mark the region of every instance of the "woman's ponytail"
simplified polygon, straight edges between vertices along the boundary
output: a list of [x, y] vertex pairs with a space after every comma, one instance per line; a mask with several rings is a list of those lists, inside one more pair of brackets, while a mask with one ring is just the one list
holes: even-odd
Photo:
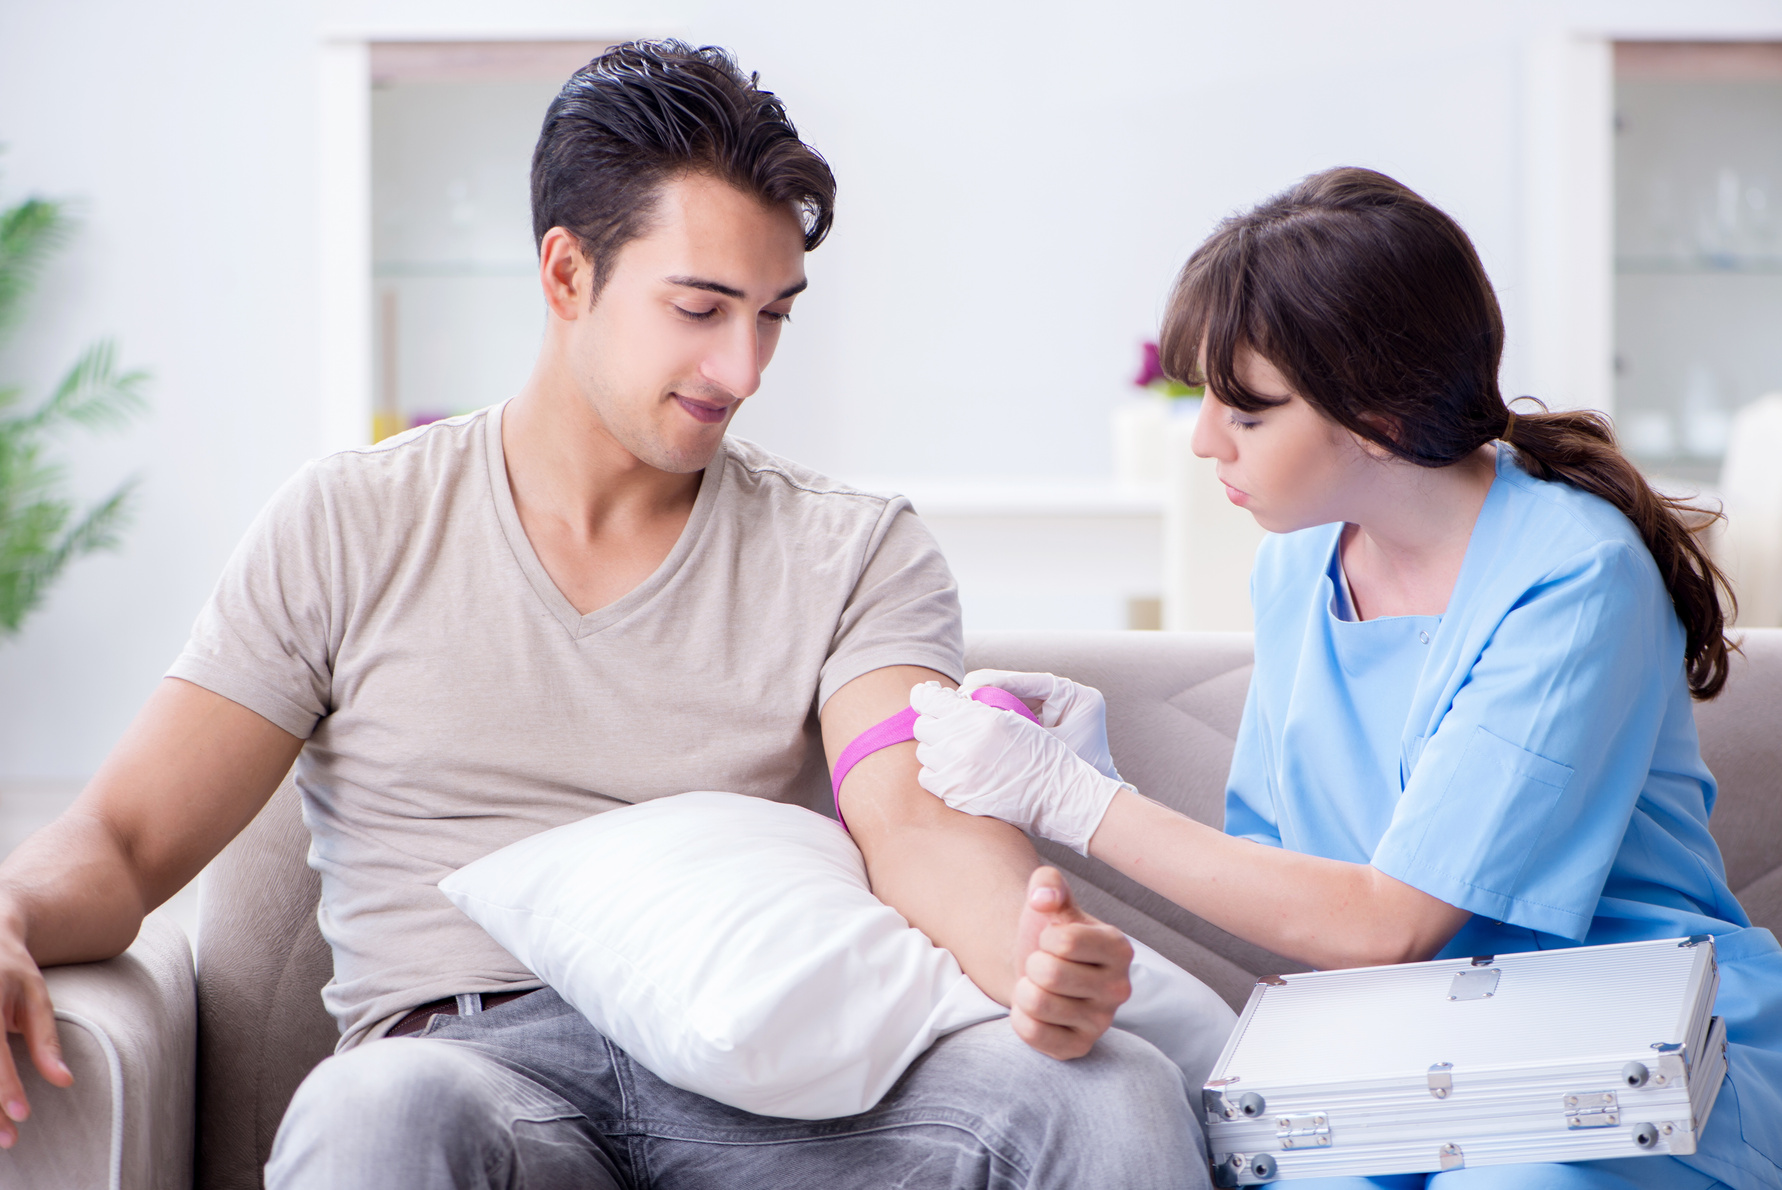
[[1685, 631], [1685, 662], [1691, 694], [1698, 700], [1713, 699], [1727, 681], [1730, 652], [1737, 648], [1726, 639], [1722, 594], [1736, 612], [1736, 602], [1726, 578], [1705, 549], [1699, 533], [1724, 515], [1657, 492], [1617, 447], [1609, 419], [1593, 411], [1548, 412], [1543, 405], [1539, 413], [1510, 411], [1502, 438], [1512, 446], [1522, 467], [1537, 479], [1562, 481], [1607, 501], [1622, 512], [1637, 529], [1655, 561]]

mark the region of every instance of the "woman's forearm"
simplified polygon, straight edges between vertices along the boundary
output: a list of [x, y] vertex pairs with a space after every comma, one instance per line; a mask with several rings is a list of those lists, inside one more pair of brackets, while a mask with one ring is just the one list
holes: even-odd
[[1417, 961], [1434, 956], [1471, 915], [1384, 874], [1371, 866], [1320, 858], [1238, 839], [1128, 791], [1115, 797], [1090, 843], [1090, 854], [1222, 929], [1283, 956], [1323, 969]]

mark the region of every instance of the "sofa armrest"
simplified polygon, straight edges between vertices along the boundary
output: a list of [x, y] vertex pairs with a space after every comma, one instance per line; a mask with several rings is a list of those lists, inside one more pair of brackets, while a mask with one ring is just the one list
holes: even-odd
[[0, 1185], [84, 1190], [188, 1190], [191, 1185], [196, 1039], [196, 993], [191, 951], [184, 932], [165, 914], [149, 916], [134, 943], [124, 954], [108, 961], [51, 968], [44, 973], [55, 1006], [64, 1057], [76, 1080], [70, 1089], [55, 1088], [38, 1077], [19, 1038], [10, 1039], [13, 1060], [23, 1075], [33, 1111], [14, 1149], [0, 1153]]

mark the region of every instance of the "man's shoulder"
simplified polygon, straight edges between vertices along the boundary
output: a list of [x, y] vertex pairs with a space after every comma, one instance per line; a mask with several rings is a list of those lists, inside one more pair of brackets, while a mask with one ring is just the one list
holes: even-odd
[[495, 406], [423, 424], [370, 445], [346, 448], [318, 458], [306, 470], [312, 483], [330, 488], [391, 494], [393, 489], [411, 487], [421, 491], [435, 490], [448, 475], [485, 462], [487, 422]]
[[453, 491], [478, 482], [487, 491], [486, 436], [488, 409], [419, 426], [372, 445], [348, 448], [313, 459], [287, 480], [265, 505], [251, 533], [269, 534], [275, 538], [327, 536], [346, 543], [370, 544], [410, 533], [417, 519], [462, 508], [462, 501], [452, 498]]
[[778, 517], [815, 517], [826, 520], [837, 518], [875, 523], [886, 518], [887, 512], [908, 506], [908, 502], [895, 494], [866, 491], [775, 454], [744, 438], [725, 438], [725, 480], [739, 502], [759, 507], [763, 515]]

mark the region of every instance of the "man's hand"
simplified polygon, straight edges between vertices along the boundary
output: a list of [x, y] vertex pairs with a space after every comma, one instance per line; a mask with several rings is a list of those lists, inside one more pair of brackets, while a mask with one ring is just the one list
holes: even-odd
[[1033, 1048], [1059, 1060], [1087, 1055], [1096, 1040], [1110, 1027], [1115, 1012], [1132, 994], [1128, 974], [1134, 951], [1122, 932], [1087, 915], [1075, 902], [1061, 873], [1051, 866], [1035, 869], [1028, 883], [1026, 903], [1017, 925], [1014, 964], [1020, 975], [1011, 998], [1011, 1023], [1017, 1035]]
[[[24, 945], [15, 921], [0, 918], [0, 1038], [12, 1033], [22, 1034], [37, 1069], [50, 1084], [63, 1088], [72, 1084], [74, 1078], [62, 1060], [52, 1005], [42, 975]], [[16, 1124], [28, 1118], [29, 1108], [22, 1083], [5, 1048], [0, 1045], [0, 1149], [11, 1149], [18, 1137]]]
[[[135, 939], [145, 915], [190, 881], [265, 804], [299, 753], [303, 742], [241, 705], [180, 679], [166, 678], [72, 807], [0, 861], [0, 1038], [21, 1033], [37, 1069], [50, 1084], [64, 1088], [74, 1080], [61, 1059], [52, 1005], [39, 967], [105, 959], [120, 953]], [[0, 1147], [11, 1148], [30, 1108], [8, 1047], [0, 1043]]]

